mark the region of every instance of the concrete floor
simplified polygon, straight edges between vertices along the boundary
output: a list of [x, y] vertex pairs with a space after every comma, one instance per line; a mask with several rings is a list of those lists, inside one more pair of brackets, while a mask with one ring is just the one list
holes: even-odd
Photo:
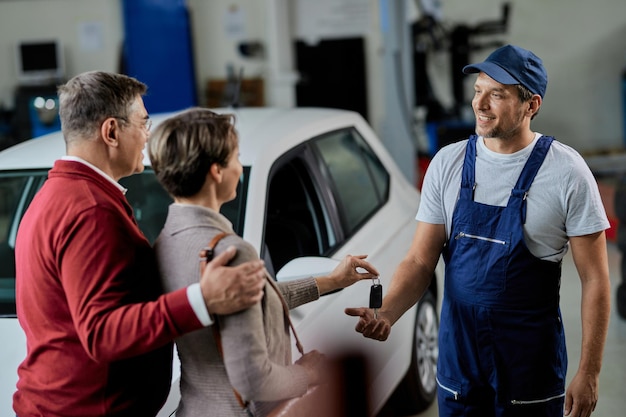
[[[617, 307], [613, 304], [608, 335], [604, 354], [603, 367], [600, 377], [599, 400], [593, 417], [616, 417], [626, 415], [626, 321], [617, 314]], [[564, 259], [561, 289], [561, 307], [565, 327], [569, 361], [569, 367], [567, 377], [569, 382], [577, 370], [580, 356], [581, 333], [580, 318], [580, 282], [570, 254]], [[615, 304], [615, 293], [617, 286], [621, 281], [620, 264], [622, 255], [614, 244], [609, 243], [608, 247], [610, 272], [612, 287], [612, 303]], [[436, 402], [432, 407], [415, 417], [439, 417]]]

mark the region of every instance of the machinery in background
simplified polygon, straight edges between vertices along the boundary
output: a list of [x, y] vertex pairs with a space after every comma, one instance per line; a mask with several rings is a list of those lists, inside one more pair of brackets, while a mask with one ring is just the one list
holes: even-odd
[[36, 138], [61, 129], [58, 107], [57, 87], [54, 83], [50, 85], [30, 85], [18, 87], [15, 94], [15, 110], [13, 120], [13, 133], [17, 142], [20, 142], [32, 138]]
[[48, 133], [60, 130], [60, 122], [58, 111], [57, 85], [65, 81], [66, 70], [63, 44], [57, 39], [36, 40], [20, 41], [15, 48], [15, 54], [16, 72], [19, 84], [15, 92], [15, 108], [11, 124], [11, 131], [6, 133], [13, 138], [7, 145], [20, 142], [32, 138], [36, 138]]
[[[474, 133], [474, 125], [473, 116], [468, 117], [466, 113], [471, 112], [471, 106], [465, 95], [465, 81], [466, 75], [462, 73], [462, 68], [470, 62], [470, 54], [476, 51], [501, 47], [505, 42], [488, 37], [507, 33], [511, 7], [509, 3], [503, 3], [501, 17], [497, 20], [488, 20], [472, 26], [465, 24], [456, 24], [449, 29], [445, 27], [438, 8], [432, 6], [433, 1], [416, 1], [423, 15], [411, 25], [411, 35], [413, 43], [413, 59], [415, 107], [423, 109], [425, 128], [428, 141], [427, 148], [422, 153], [432, 156], [441, 147]], [[430, 53], [448, 51], [450, 58], [450, 83], [454, 101], [451, 108], [445, 108], [435, 94], [428, 75], [428, 60]]]

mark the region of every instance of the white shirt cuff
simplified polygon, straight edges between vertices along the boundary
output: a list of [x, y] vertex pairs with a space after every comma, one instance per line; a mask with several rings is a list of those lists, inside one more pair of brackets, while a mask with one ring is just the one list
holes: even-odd
[[187, 294], [188, 300], [192, 308], [198, 319], [205, 327], [213, 324], [213, 321], [209, 313], [204, 300], [199, 283], [195, 283], [187, 286]]

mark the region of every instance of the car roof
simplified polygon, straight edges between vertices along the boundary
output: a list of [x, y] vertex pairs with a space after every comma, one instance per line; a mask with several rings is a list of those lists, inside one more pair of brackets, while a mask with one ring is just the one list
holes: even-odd
[[[364, 123], [360, 115], [352, 111], [324, 108], [263, 108], [214, 109], [220, 113], [231, 113], [235, 115], [235, 124], [240, 140], [240, 162], [251, 167], [262, 154], [272, 153], [272, 149], [279, 153], [286, 151], [299, 142], [329, 131], [352, 125]], [[0, 170], [51, 168], [54, 162], [65, 154], [65, 143], [61, 132], [57, 131], [37, 138], [24, 141], [0, 152]], [[155, 126], [178, 112], [151, 115]], [[144, 149], [144, 164], [149, 167], [150, 161]]]

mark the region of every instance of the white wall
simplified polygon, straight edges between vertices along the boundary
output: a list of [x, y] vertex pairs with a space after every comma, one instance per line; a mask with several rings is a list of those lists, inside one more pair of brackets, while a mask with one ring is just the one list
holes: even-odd
[[[7, 108], [13, 108], [13, 93], [17, 83], [15, 47], [19, 41], [40, 39], [53, 37], [58, 39], [63, 43], [68, 77], [85, 71], [98, 70], [117, 71], [123, 35], [121, 8], [119, 0], [1, 0], [0, 5], [0, 103]], [[87, 37], [81, 35], [81, 31], [92, 28]]]
[[[266, 60], [248, 59], [241, 56], [237, 51], [237, 45], [242, 39], [258, 40], [265, 43], [266, 14], [263, 8], [265, 1], [253, 0], [187, 0], [190, 11], [195, 53], [197, 85], [199, 99], [202, 103], [205, 97], [205, 89], [208, 78], [225, 78], [227, 65], [231, 64], [235, 69], [244, 68], [244, 77], [248, 78], [265, 76]], [[238, 25], [243, 22], [243, 26]]]
[[[624, 143], [622, 123], [621, 74], [626, 66], [626, 0], [511, 0], [512, 10], [509, 33], [500, 38], [532, 50], [543, 59], [549, 74], [548, 90], [541, 113], [533, 123], [536, 130], [549, 134], [583, 152], [599, 151], [623, 148]], [[13, 90], [16, 84], [13, 47], [18, 40], [55, 36], [65, 43], [69, 76], [91, 69], [116, 70], [123, 32], [120, 0], [1, 0], [0, 5], [0, 102], [11, 108]], [[247, 59], [238, 55], [236, 48], [240, 36], [265, 42], [273, 28], [268, 28], [268, 5], [291, 4], [299, 0], [187, 0], [191, 11], [196, 54], [196, 69], [199, 98], [204, 98], [206, 79], [226, 76], [226, 63], [232, 63], [236, 68], [243, 67], [245, 76], [270, 76], [274, 69], [268, 59]], [[366, 0], [372, 8], [371, 19], [366, 35], [370, 116], [376, 130], [385, 111], [382, 101], [382, 47], [378, 9], [380, 0]], [[449, 27], [459, 23], [474, 24], [482, 20], [499, 18], [502, 2], [498, 0], [442, 0], [444, 20]], [[441, 53], [431, 58], [432, 79], [442, 102], [449, 103], [451, 99], [447, 54]], [[85, 23], [94, 23], [102, 28], [102, 49], [86, 50], [81, 45], [80, 27]], [[241, 30], [224, 27], [232, 7], [237, 7], [243, 26]], [[482, 60], [489, 51], [483, 51], [473, 55], [473, 61]], [[295, 33], [293, 18], [287, 26]]]

